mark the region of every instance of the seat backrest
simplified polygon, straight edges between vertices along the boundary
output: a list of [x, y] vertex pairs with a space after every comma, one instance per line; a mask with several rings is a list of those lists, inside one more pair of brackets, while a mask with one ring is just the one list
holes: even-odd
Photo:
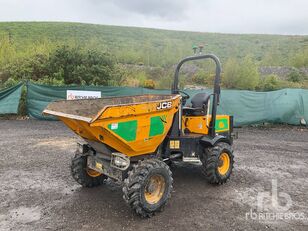
[[198, 94], [194, 95], [192, 99], [191, 98], [192, 108], [201, 108], [207, 105], [209, 97], [210, 97], [210, 95], [206, 93], [196, 93]]

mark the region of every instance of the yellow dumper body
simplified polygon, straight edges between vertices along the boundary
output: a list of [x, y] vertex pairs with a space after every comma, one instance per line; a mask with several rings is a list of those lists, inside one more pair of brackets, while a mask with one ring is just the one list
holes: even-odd
[[81, 100], [64, 100], [51, 103], [42, 113], [56, 116], [78, 135], [85, 139], [103, 143], [120, 152], [128, 156], [136, 156], [155, 152], [166, 136], [172, 124], [174, 114], [178, 111], [181, 95], [143, 95], [141, 96], [131, 96]]

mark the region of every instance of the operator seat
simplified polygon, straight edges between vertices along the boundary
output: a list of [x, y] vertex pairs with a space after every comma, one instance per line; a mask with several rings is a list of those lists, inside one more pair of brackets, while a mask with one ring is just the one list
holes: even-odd
[[210, 95], [206, 93], [197, 93], [191, 100], [192, 107], [183, 107], [183, 114], [187, 116], [197, 116], [206, 115], [207, 111], [208, 102], [211, 95]]

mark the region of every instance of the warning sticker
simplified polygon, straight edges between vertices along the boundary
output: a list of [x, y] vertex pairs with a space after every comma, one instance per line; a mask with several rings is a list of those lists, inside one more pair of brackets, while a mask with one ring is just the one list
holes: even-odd
[[111, 126], [111, 130], [119, 129], [118, 128], [118, 123], [112, 123]]

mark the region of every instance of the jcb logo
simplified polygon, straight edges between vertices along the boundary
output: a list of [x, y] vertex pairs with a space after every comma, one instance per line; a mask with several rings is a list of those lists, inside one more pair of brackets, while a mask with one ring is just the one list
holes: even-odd
[[157, 109], [158, 110], [170, 108], [172, 107], [172, 102], [170, 101], [168, 102], [162, 102], [158, 104]]

